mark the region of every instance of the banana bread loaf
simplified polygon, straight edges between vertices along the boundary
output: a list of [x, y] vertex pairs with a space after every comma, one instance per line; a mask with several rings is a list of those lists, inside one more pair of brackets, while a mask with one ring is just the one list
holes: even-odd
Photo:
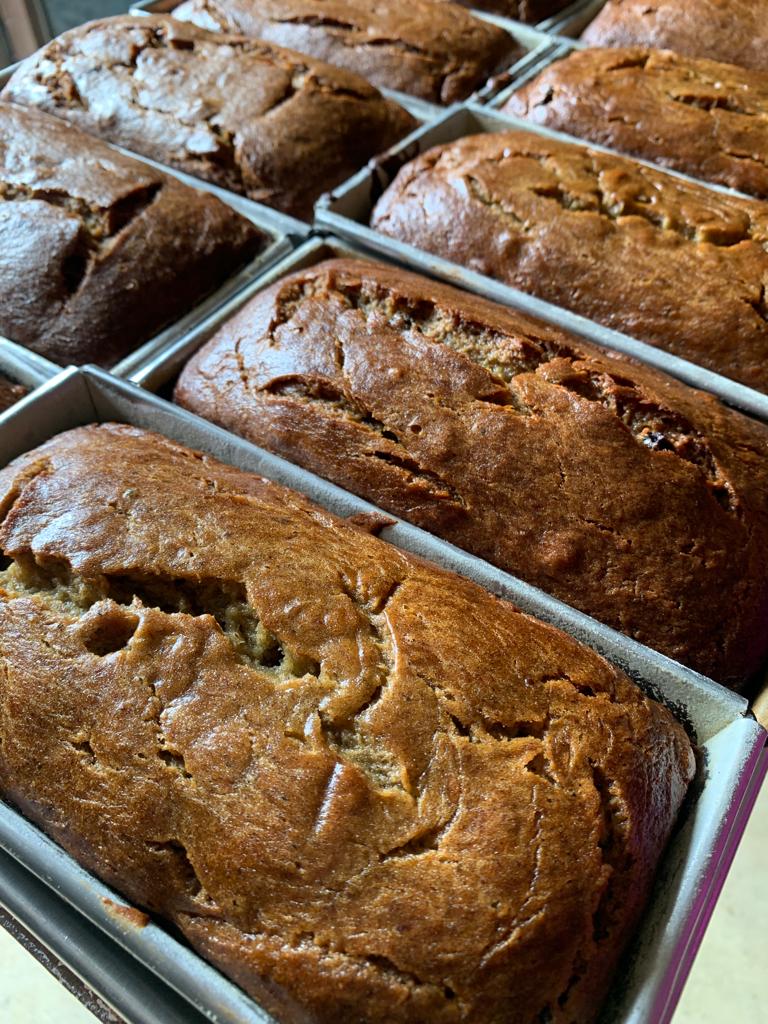
[[436, 103], [452, 103], [466, 98], [498, 70], [511, 64], [522, 53], [512, 38], [500, 28], [475, 17], [455, 3], [436, 3], [424, 0], [348, 0], [189, 0], [173, 10], [174, 17], [212, 30], [247, 35], [294, 49], [361, 75], [376, 86], [399, 90]]
[[502, 111], [669, 167], [682, 172], [764, 198], [768, 195], [768, 73], [641, 47], [578, 50], [549, 66], [511, 96]]
[[751, 68], [768, 70], [768, 0], [609, 0], [581, 36], [590, 46], [624, 46], [637, 45], [674, 50], [681, 54], [712, 59]]
[[378, 230], [565, 307], [763, 391], [768, 391], [768, 306], [764, 289], [768, 274], [768, 204], [718, 193], [621, 158], [520, 131], [475, 135], [433, 149], [404, 166], [373, 210], [371, 223]]
[[95, 362], [107, 367], [192, 308], [268, 244], [268, 236], [217, 198], [191, 188], [44, 113], [0, 102], [0, 333], [60, 364]]
[[768, 429], [656, 371], [619, 358], [511, 310], [390, 266], [353, 260], [333, 260], [293, 274], [256, 297], [191, 360], [178, 381], [174, 398], [183, 406], [322, 475], [544, 589], [643, 642], [723, 682], [738, 688], [763, 664], [768, 654]]
[[0, 412], [5, 411], [27, 394], [27, 388], [11, 380], [3, 374], [0, 373]]
[[0, 577], [0, 632], [3, 654], [0, 790], [81, 861], [135, 902], [173, 921], [191, 941], [283, 1021], [329, 1024], [521, 1024], [591, 1020], [642, 905], [694, 767], [691, 745], [671, 714], [591, 651], [471, 584], [400, 552], [285, 490], [153, 435], [126, 426], [102, 425], [70, 431], [19, 460], [0, 475], [4, 517], [0, 544], [11, 565]]
[[298, 217], [310, 219], [315, 199], [414, 128], [416, 121], [398, 105], [384, 98], [361, 77], [257, 40], [213, 33], [167, 18], [125, 16], [92, 22], [63, 34], [22, 63], [3, 91], [3, 98], [45, 110], [96, 135]]

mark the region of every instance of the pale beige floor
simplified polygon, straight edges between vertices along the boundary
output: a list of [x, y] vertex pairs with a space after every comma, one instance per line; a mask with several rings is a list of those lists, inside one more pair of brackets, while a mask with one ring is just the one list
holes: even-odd
[[[768, 889], [764, 883], [768, 846], [768, 789], [767, 785], [763, 790], [717, 907], [674, 1020], [674, 1024], [767, 1024], [768, 1012], [764, 999], [768, 973]], [[93, 1024], [94, 1018], [0, 928], [0, 1023], [5, 1024]]]

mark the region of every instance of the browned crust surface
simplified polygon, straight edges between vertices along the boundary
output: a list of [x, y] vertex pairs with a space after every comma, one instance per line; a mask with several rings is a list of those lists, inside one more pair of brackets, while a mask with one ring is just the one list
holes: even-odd
[[763, 198], [768, 197], [768, 73], [641, 47], [620, 48], [578, 50], [551, 65], [509, 97], [503, 111], [661, 165]]
[[609, 0], [583, 33], [582, 39], [592, 46], [617, 46], [642, 45], [655, 48], [670, 49], [689, 56], [708, 58], [751, 68], [768, 70], [768, 0]]
[[169, 18], [128, 16], [99, 20], [62, 34], [25, 61], [3, 90], [3, 98], [42, 109], [103, 138], [304, 219], [310, 219], [314, 201], [324, 191], [339, 183], [376, 153], [390, 146], [416, 126], [413, 117], [356, 75], [259, 40], [211, 32]]
[[257, 296], [193, 358], [181, 375], [174, 395], [180, 404], [310, 469], [523, 578], [659, 650], [719, 680], [738, 686], [760, 667], [768, 653], [768, 430], [707, 396], [515, 312], [398, 269], [363, 261], [333, 260], [294, 274]]
[[173, 16], [210, 30], [238, 33], [297, 50], [361, 75], [377, 86], [400, 90], [430, 101], [447, 104], [465, 99], [502, 66], [510, 66], [522, 51], [502, 29], [474, 17], [457, 4], [412, 0], [405, 4], [398, 0], [187, 0], [174, 10]]
[[269, 243], [269, 237], [217, 198], [191, 188], [141, 162], [125, 157], [105, 144], [44, 113], [0, 101], [0, 333], [62, 365], [94, 362], [108, 366], [194, 307]]
[[405, 166], [376, 205], [370, 222], [376, 229], [577, 312], [758, 389], [768, 392], [768, 307], [764, 293], [768, 276], [768, 204], [721, 194], [622, 158], [519, 131], [473, 135], [428, 151]]
[[72, 430], [22, 458], [0, 474], [3, 552], [11, 560], [0, 589], [0, 786], [4, 794], [130, 901], [176, 922], [194, 944], [288, 1022], [473, 1022], [585, 1021], [591, 1018], [649, 890], [650, 879], [694, 769], [690, 743], [672, 716], [591, 651], [466, 581], [439, 571], [330, 516], [297, 495], [132, 427], [105, 425]]

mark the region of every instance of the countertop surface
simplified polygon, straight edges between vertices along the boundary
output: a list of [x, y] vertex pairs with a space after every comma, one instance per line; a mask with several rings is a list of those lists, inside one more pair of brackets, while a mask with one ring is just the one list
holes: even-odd
[[[768, 889], [763, 882], [768, 848], [768, 788], [766, 784], [759, 797], [754, 812], [717, 906], [674, 1019], [674, 1024], [763, 1024], [768, 1021], [768, 1010], [765, 1003], [765, 987], [768, 974]], [[94, 1024], [95, 1018], [11, 937], [0, 928], [0, 1021], [10, 1024]]]

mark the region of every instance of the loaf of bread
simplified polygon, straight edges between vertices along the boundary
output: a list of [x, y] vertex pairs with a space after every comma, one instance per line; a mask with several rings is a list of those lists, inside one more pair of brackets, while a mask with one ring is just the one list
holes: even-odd
[[164, 916], [283, 1022], [327, 1024], [521, 1024], [591, 1020], [639, 914], [694, 767], [691, 745], [672, 715], [594, 653], [470, 583], [410, 557], [285, 490], [139, 429], [111, 424], [77, 429], [28, 454], [0, 473], [2, 551], [11, 564], [0, 577], [0, 634], [3, 651], [0, 790], [85, 865], [142, 907]]
[[187, 312], [266, 246], [270, 238], [216, 197], [191, 188], [46, 114], [0, 102], [0, 333], [60, 364], [94, 362], [107, 367]]
[[496, 71], [509, 66], [522, 53], [512, 37], [496, 26], [477, 18], [455, 3], [436, 3], [425, 0], [329, 0], [187, 0], [173, 11], [174, 17], [217, 31], [242, 34], [285, 46], [360, 74], [377, 87], [396, 89], [436, 103], [452, 103], [466, 98]]
[[184, 367], [174, 397], [185, 407], [336, 482], [342, 486], [521, 577], [637, 639], [731, 686], [742, 685], [768, 656], [768, 429], [650, 368], [618, 358], [519, 313], [393, 267], [356, 260], [332, 260], [287, 277], [253, 299]]
[[590, 46], [628, 46], [637, 45], [674, 50], [681, 54], [735, 64], [747, 68], [768, 70], [768, 0], [609, 0], [581, 36]]
[[768, 72], [748, 70], [736, 66], [643, 47], [577, 50], [547, 67], [510, 97], [502, 111], [665, 166], [763, 198], [768, 197]]
[[413, 117], [358, 76], [257, 40], [209, 32], [168, 18], [124, 16], [95, 21], [63, 34], [22, 63], [3, 91], [3, 98], [23, 105], [38, 107], [105, 139], [296, 216], [310, 220], [314, 201], [322, 192], [338, 184], [378, 152], [385, 149], [416, 127]]
[[768, 276], [768, 204], [714, 192], [705, 187], [645, 167], [623, 157], [608, 155], [522, 131], [470, 136], [430, 150], [403, 167], [375, 207], [371, 222], [379, 231], [541, 297], [763, 391], [768, 391], [768, 305], [764, 287]]
[[5, 411], [12, 406], [27, 394], [27, 388], [11, 380], [0, 372], [0, 412]]

